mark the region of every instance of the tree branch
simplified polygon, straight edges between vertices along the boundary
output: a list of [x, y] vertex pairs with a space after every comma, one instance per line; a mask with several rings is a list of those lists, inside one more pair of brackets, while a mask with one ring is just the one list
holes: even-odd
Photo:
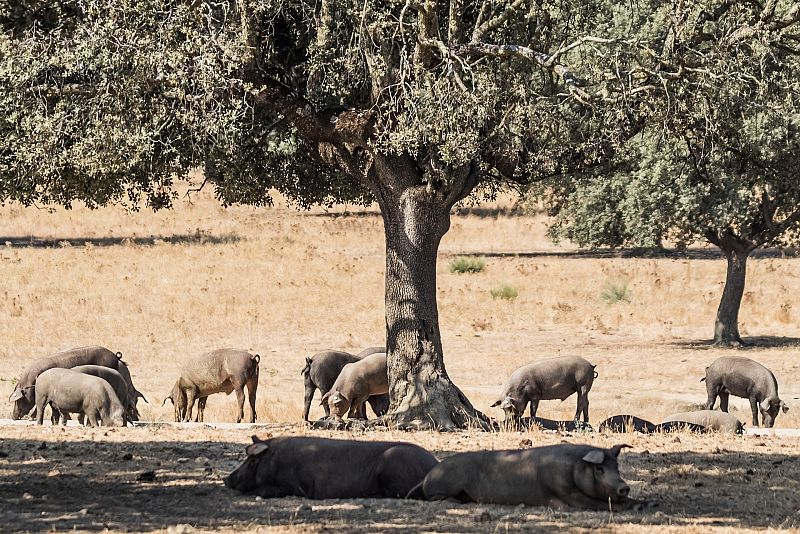
[[553, 61], [550, 55], [519, 45], [499, 45], [483, 43], [470, 43], [458, 47], [455, 53], [476, 56], [486, 56], [506, 58], [514, 57], [531, 61], [561, 77], [570, 93], [583, 103], [587, 103], [593, 98], [579, 86], [587, 84], [571, 72], [569, 68]]
[[475, 28], [472, 35], [471, 42], [474, 43], [481, 41], [486, 34], [498, 28], [510, 18], [514, 13], [527, 4], [527, 0], [515, 0], [506, 10], [496, 17], [492, 19], [487, 20]]

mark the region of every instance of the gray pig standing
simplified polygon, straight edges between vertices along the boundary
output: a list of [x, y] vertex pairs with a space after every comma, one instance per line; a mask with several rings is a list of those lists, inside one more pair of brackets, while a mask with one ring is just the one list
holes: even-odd
[[356, 362], [345, 365], [331, 388], [321, 399], [321, 404], [327, 403], [332, 414], [335, 418], [340, 419], [346, 414], [351, 418], [366, 419], [366, 414], [364, 405], [371, 396], [386, 394], [389, 390], [387, 364], [387, 355], [383, 353], [375, 353]]
[[733, 356], [719, 357], [706, 370], [706, 376], [700, 381], [706, 381], [708, 398], [705, 409], [712, 410], [718, 395], [720, 399], [720, 409], [724, 412], [728, 412], [728, 401], [730, 395], [749, 399], [754, 426], [759, 427], [758, 413], [761, 413], [763, 425], [769, 428], [773, 427], [776, 418], [780, 411], [787, 412], [789, 408], [778, 396], [778, 385], [775, 376], [769, 369], [757, 362], [748, 358]]
[[162, 406], [169, 400], [174, 404], [175, 421], [191, 422], [193, 407], [196, 399], [198, 406], [197, 421], [202, 422], [207, 397], [212, 394], [236, 392], [238, 404], [237, 424], [244, 418], [245, 387], [247, 388], [251, 414], [250, 423], [254, 423], [257, 417], [256, 410], [256, 397], [258, 384], [260, 355], [252, 355], [245, 351], [230, 349], [218, 349], [191, 360], [182, 366], [181, 375], [174, 385], [169, 395], [165, 397]]
[[62, 368], [53, 368], [43, 372], [38, 376], [35, 387], [36, 395], [37, 423], [42, 426], [45, 406], [50, 405], [53, 410], [55, 418], [57, 411], [62, 415], [62, 423], [66, 424], [70, 413], [84, 414], [90, 426], [98, 426], [98, 416], [104, 426], [125, 426], [124, 408], [110, 384], [102, 378]]
[[253, 443], [246, 448], [247, 457], [244, 463], [225, 478], [225, 486], [246, 493], [254, 493], [263, 497], [274, 498], [295, 495], [313, 499], [385, 497], [390, 498], [405, 497], [437, 463], [436, 458], [426, 450], [411, 443], [344, 440], [310, 437], [278, 437], [263, 441], [252, 435]]
[[427, 500], [455, 499], [459, 501], [511, 505], [545, 506], [556, 509], [571, 507], [595, 510], [622, 509], [639, 502], [628, 499], [630, 488], [620, 477], [617, 460], [621, 449], [628, 445], [617, 445], [608, 450], [587, 445], [562, 444], [523, 450], [483, 451], [459, 453], [445, 459], [430, 471], [421, 484], [421, 490]]
[[17, 420], [28, 414], [35, 406], [35, 384], [39, 375], [46, 370], [53, 368], [71, 368], [76, 366], [89, 364], [104, 366], [117, 370], [125, 379], [135, 402], [140, 397], [145, 398], [132, 384], [127, 366], [122, 360], [122, 356], [120, 352], [115, 353], [106, 348], [98, 346], [88, 346], [64, 351], [47, 358], [38, 359], [31, 363], [16, 385], [9, 399], [13, 404], [11, 418]]
[[562, 401], [577, 392], [577, 407], [575, 417], [576, 422], [582, 412], [584, 423], [588, 423], [589, 394], [594, 380], [597, 376], [594, 365], [580, 356], [566, 356], [543, 360], [521, 367], [514, 371], [505, 385], [499, 399], [490, 406], [500, 406], [505, 412], [507, 420], [516, 420], [521, 417], [529, 401], [530, 403], [530, 418], [535, 419], [539, 400], [561, 399]]

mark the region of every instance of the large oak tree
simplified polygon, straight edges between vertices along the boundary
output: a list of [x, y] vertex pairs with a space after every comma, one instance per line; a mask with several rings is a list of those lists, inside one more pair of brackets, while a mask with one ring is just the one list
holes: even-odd
[[[391, 404], [388, 422], [447, 428], [485, 421], [450, 380], [445, 369], [436, 301], [436, 254], [454, 204], [471, 195], [597, 165], [653, 116], [666, 116], [660, 98], [687, 73], [681, 43], [705, 40], [706, 21], [728, 17], [730, 2], [680, 3], [675, 10], [658, 2], [620, 5], [601, 0], [382, 0], [241, 0], [235, 1], [99, 0], [93, 2], [21, 0], [0, 6], [0, 199], [69, 205], [78, 199], [92, 206], [128, 200], [132, 206], [143, 198], [153, 209], [170, 206], [173, 180], [200, 166], [224, 203], [268, 204], [274, 187], [302, 206], [343, 201], [377, 201], [383, 215], [386, 238], [386, 318]], [[744, 32], [752, 25], [742, 14], [756, 10], [754, 2], [735, 10]]]

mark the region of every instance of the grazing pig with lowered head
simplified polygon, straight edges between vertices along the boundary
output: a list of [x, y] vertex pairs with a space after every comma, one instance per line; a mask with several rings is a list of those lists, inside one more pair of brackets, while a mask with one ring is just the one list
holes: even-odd
[[327, 403], [333, 416], [339, 420], [347, 413], [349, 418], [365, 419], [365, 411], [364, 404], [371, 396], [384, 394], [389, 392], [387, 368], [387, 357], [385, 353], [375, 353], [356, 362], [345, 365], [330, 390], [322, 397], [321, 404]]
[[664, 419], [664, 423], [675, 422], [696, 424], [711, 430], [719, 432], [735, 434], [742, 434], [744, 425], [734, 416], [724, 412], [712, 410], [697, 410], [699, 411], [686, 412], [674, 414]]
[[130, 393], [134, 396], [134, 401], [140, 397], [145, 398], [132, 384], [127, 366], [122, 360], [122, 354], [113, 352], [106, 348], [98, 346], [88, 346], [64, 351], [47, 358], [37, 359], [30, 365], [16, 385], [9, 399], [13, 404], [12, 419], [20, 419], [30, 412], [35, 404], [35, 384], [38, 376], [43, 372], [52, 368], [70, 368], [81, 365], [98, 365], [117, 370], [126, 380]]
[[175, 421], [191, 421], [194, 402], [198, 400], [198, 421], [202, 421], [206, 398], [210, 395], [221, 392], [228, 395], [235, 390], [238, 402], [237, 424], [244, 418], [244, 403], [245, 399], [244, 388], [247, 387], [248, 396], [251, 412], [250, 422], [255, 423], [257, 416], [255, 407], [258, 382], [260, 357], [241, 350], [227, 349], [218, 349], [191, 360], [182, 366], [181, 375], [164, 401], [162, 407], [170, 399], [175, 407]]
[[122, 375], [117, 371], [108, 367], [93, 365], [84, 365], [71, 368], [73, 371], [98, 377], [107, 381], [111, 386], [125, 409], [126, 421], [135, 421], [139, 420], [139, 416], [136, 406], [135, 400], [130, 396], [128, 386]]
[[608, 450], [587, 445], [562, 444], [523, 450], [461, 452], [445, 459], [428, 473], [421, 485], [421, 490], [427, 500], [453, 499], [463, 502], [470, 502], [513, 505], [545, 506], [557, 509], [571, 507], [596, 510], [623, 509], [632, 503], [628, 498], [630, 488], [620, 477], [617, 460], [620, 450], [628, 445], [617, 445]]
[[530, 403], [530, 416], [535, 419], [539, 400], [561, 399], [562, 401], [577, 392], [577, 408], [575, 416], [576, 422], [582, 412], [584, 422], [588, 424], [588, 394], [597, 375], [595, 367], [583, 358], [576, 356], [566, 356], [542, 360], [522, 367], [514, 371], [505, 385], [500, 397], [491, 407], [500, 406], [505, 412], [507, 420], [521, 417], [529, 401]]
[[620, 433], [631, 432], [638, 432], [647, 434], [651, 433], [668, 432], [687, 430], [693, 432], [706, 432], [710, 431], [704, 426], [692, 423], [674, 421], [657, 424], [632, 415], [616, 415], [606, 419], [599, 424], [599, 432], [607, 431]]
[[36, 395], [37, 423], [42, 425], [45, 406], [50, 405], [54, 412], [59, 411], [62, 417], [62, 421], [65, 425], [70, 413], [84, 414], [90, 426], [98, 426], [98, 415], [104, 426], [125, 426], [124, 409], [112, 387], [107, 381], [99, 377], [77, 372], [71, 369], [57, 368], [52, 368], [45, 371], [38, 376], [35, 387]]
[[387, 497], [392, 498], [405, 497], [437, 463], [436, 458], [428, 451], [414, 444], [399, 442], [339, 440], [313, 437], [278, 437], [262, 441], [253, 435], [253, 443], [246, 448], [247, 460], [225, 479], [225, 486], [246, 493], [254, 493], [263, 497], [276, 498], [294, 495], [314, 499]]
[[720, 399], [720, 409], [724, 412], [728, 412], [729, 395], [745, 398], [749, 399], [752, 413], [752, 422], [755, 427], [759, 426], [759, 410], [761, 413], [763, 425], [769, 428], [774, 425], [775, 419], [781, 410], [785, 413], [789, 408], [778, 396], [778, 385], [774, 374], [764, 366], [757, 362], [748, 358], [733, 356], [727, 356], [716, 359], [706, 370], [706, 376], [700, 381], [706, 381], [708, 398], [705, 409], [712, 410], [718, 395]]
[[[332, 387], [345, 365], [356, 362], [365, 357], [377, 353], [385, 353], [385, 347], [369, 347], [357, 355], [353, 355], [343, 351], [328, 351], [320, 352], [311, 357], [306, 359], [306, 365], [301, 373], [304, 378], [305, 391], [303, 416], [305, 421], [308, 421], [310, 409], [315, 391], [319, 389], [323, 397]], [[377, 417], [383, 415], [388, 411], [389, 403], [389, 398], [388, 394], [370, 396], [368, 401]], [[330, 415], [330, 410], [328, 404], [324, 402], [323, 407], [326, 417]]]

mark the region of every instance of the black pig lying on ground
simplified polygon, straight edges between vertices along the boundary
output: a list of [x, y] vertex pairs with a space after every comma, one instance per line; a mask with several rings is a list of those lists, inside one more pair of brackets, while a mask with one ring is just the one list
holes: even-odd
[[275, 498], [293, 495], [316, 499], [381, 497], [394, 498], [405, 497], [438, 462], [430, 452], [414, 444], [399, 442], [376, 442], [306, 437], [278, 437], [262, 441], [253, 435], [253, 443], [246, 448], [247, 460], [225, 479], [225, 486], [246, 493], [254, 493], [264, 497]]
[[628, 445], [617, 445], [608, 450], [587, 445], [562, 444], [524, 450], [482, 451], [461, 453], [448, 457], [431, 470], [420, 485], [412, 491], [412, 495], [420, 493], [428, 500], [453, 499], [457, 501], [513, 505], [545, 506], [558, 509], [571, 507], [596, 510], [624, 509], [645, 503], [628, 499], [630, 488], [620, 477], [617, 460], [620, 450]]
[[704, 425], [689, 422], [675, 421], [669, 421], [658, 424], [653, 423], [647, 420], [631, 415], [616, 415], [606, 419], [600, 423], [599, 428], [600, 432], [606, 431], [623, 433], [628, 432], [653, 433], [662, 433], [687, 430], [692, 432], [705, 433], [712, 431]]

